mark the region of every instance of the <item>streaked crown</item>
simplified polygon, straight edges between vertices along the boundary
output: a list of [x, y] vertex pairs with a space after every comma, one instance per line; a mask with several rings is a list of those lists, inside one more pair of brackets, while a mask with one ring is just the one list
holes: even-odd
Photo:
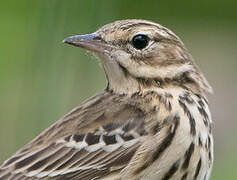
[[[119, 93], [132, 93], [136, 91], [140, 91], [151, 86], [157, 86], [157, 87], [173, 85], [188, 88], [198, 93], [211, 92], [211, 88], [203, 75], [193, 61], [191, 56], [178, 36], [168, 29], [159, 24], [143, 20], [121, 20], [104, 26], [94, 33], [88, 35], [71, 37], [71, 39], [77, 39], [76, 43], [69, 42], [69, 44], [73, 44], [93, 51], [101, 60], [103, 66], [108, 80], [108, 88]], [[82, 38], [86, 39], [85, 36], [90, 37], [90, 42], [86, 44], [80, 43]], [[74, 37], [80, 37], [79, 39]]]

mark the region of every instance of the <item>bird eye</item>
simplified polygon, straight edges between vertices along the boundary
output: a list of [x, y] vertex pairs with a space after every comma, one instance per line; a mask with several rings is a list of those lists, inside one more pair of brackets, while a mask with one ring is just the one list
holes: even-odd
[[137, 34], [139, 35], [135, 35], [132, 40], [132, 44], [135, 48], [140, 50], [146, 47], [148, 43], [149, 39], [148, 36], [141, 34]]

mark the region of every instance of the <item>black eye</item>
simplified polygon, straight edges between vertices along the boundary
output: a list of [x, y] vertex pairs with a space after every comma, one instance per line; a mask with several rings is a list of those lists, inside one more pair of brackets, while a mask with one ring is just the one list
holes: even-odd
[[140, 50], [141, 49], [145, 48], [147, 45], [149, 40], [148, 36], [141, 34], [137, 34], [139, 35], [135, 35], [132, 40], [132, 44], [135, 48]]

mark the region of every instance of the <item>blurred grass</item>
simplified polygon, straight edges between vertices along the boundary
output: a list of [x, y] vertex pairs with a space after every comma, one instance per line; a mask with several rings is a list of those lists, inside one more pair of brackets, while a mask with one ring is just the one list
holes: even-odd
[[122, 0], [118, 1], [94, 0], [81, 1], [75, 0], [66, 1], [60, 0], [43, 0], [39, 1], [25, 0], [2, 0], [0, 6], [0, 31], [1, 37], [0, 52], [0, 162], [1, 162], [67, 112], [84, 100], [97, 92], [102, 91], [106, 84], [104, 73], [94, 58], [77, 48], [70, 47], [62, 44], [61, 40], [70, 35], [87, 33], [95, 31], [100, 26], [119, 19], [138, 18], [152, 20], [170, 28], [181, 37], [214, 88], [215, 94], [210, 97], [213, 116], [215, 123], [215, 164], [212, 179], [237, 179], [236, 169], [237, 165], [237, 159], [235, 154], [237, 150], [237, 144], [235, 138], [237, 134], [235, 129], [236, 125], [235, 114], [237, 104], [236, 92], [237, 88], [236, 81], [237, 53], [236, 49], [237, 35], [236, 11], [237, 1], [232, 0], [220, 1], [216, 0], [204, 1], [163, 1], [132, 1]]

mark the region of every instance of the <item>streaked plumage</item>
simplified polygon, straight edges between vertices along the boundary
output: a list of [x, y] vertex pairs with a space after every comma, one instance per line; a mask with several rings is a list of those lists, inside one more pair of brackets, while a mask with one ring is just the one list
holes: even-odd
[[[8, 180], [64, 179], [77, 179], [88, 180], [93, 179], [136, 180], [140, 179], [144, 180], [191, 179], [209, 179], [213, 162], [212, 122], [206, 97], [206, 92], [211, 92], [211, 88], [205, 78], [194, 63], [190, 55], [179, 38], [167, 28], [153, 22], [142, 20], [123, 20], [106, 25], [94, 33], [89, 35], [68, 37], [64, 42], [90, 50], [99, 58], [107, 76], [108, 85], [104, 92], [96, 95], [85, 102], [80, 106], [74, 109], [18, 151], [0, 167], [0, 180]], [[146, 43], [144, 49], [142, 44], [136, 47], [133, 43], [135, 35], [139, 41]], [[144, 42], [142, 38], [147, 38]]]

